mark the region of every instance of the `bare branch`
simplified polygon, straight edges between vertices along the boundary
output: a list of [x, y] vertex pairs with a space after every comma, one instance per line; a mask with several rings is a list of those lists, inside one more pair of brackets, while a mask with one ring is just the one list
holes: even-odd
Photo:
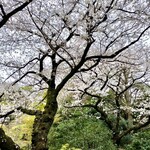
[[18, 12], [25, 8], [28, 4], [29, 4], [34, 0], [29, 0], [25, 2], [21, 5], [10, 12], [11, 13], [6, 14], [6, 12], [4, 10], [2, 4], [0, 7], [3, 14], [3, 18], [0, 22], [0, 29], [4, 24], [5, 26], [5, 24], [9, 19], [10, 18]]
[[38, 112], [38, 114], [43, 113], [41, 111], [37, 110], [33, 110], [24, 108], [20, 106], [2, 115], [0, 115], [0, 118], [5, 118], [14, 113], [15, 113], [16, 110], [20, 110], [22, 113], [30, 115], [36, 115]]
[[150, 123], [150, 116], [148, 116], [148, 119], [145, 123], [136, 125], [133, 127], [126, 130], [118, 136], [118, 139], [121, 139], [122, 138], [133, 131], [134, 133], [139, 131], [141, 129], [149, 125]]
[[150, 27], [149, 25], [148, 27], [143, 30], [136, 40], [135, 40], [131, 42], [127, 45], [113, 53], [114, 54], [108, 55], [99, 55], [95, 56], [97, 55], [94, 56], [90, 56], [86, 58], [86, 62], [88, 60], [99, 58], [104, 59], [110, 59], [114, 58], [120, 54], [120, 53], [124, 51], [128, 48], [133, 45], [140, 40], [140, 39], [143, 35]]
[[33, 74], [37, 75], [43, 79], [47, 84], [49, 83], [49, 79], [47, 77], [40, 73], [38, 73], [34, 71], [29, 71], [27, 72], [21, 77], [12, 84], [12, 86], [19, 82], [21, 80], [29, 74]]

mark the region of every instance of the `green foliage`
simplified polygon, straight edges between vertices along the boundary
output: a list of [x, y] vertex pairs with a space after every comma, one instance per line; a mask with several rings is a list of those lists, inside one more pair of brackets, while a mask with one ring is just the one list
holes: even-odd
[[[111, 140], [111, 133], [105, 126], [102, 122], [93, 117], [83, 116], [79, 116], [81, 117], [70, 118], [69, 120], [69, 118], [60, 122], [57, 125], [53, 126], [50, 132], [48, 137], [49, 143], [49, 150], [57, 150], [62, 149], [69, 150], [73, 150], [73, 147], [79, 148], [83, 150], [89, 150], [87, 149], [98, 150], [114, 150], [116, 149]], [[66, 149], [64, 148], [66, 145]], [[67, 146], [66, 144], [67, 142]]]
[[74, 147], [70, 147], [68, 143], [63, 145], [62, 144], [61, 150], [82, 150]]
[[31, 144], [31, 138], [32, 128], [34, 120], [34, 117], [33, 116], [23, 115], [21, 117], [16, 120], [11, 122], [9, 125], [4, 127], [4, 129], [7, 135], [11, 137], [22, 149], [23, 150], [28, 150]]
[[63, 118], [61, 115], [62, 114], [56, 114], [54, 120], [54, 124], [56, 124], [60, 122]]
[[130, 145], [129, 143], [126, 147], [126, 150], [150, 150], [150, 129], [148, 132], [148, 130], [143, 132], [142, 131], [137, 133], [132, 136], [132, 141]]
[[115, 98], [115, 92], [111, 90], [108, 91], [106, 96], [103, 96], [103, 100], [106, 102], [112, 103]]
[[33, 107], [37, 110], [44, 111], [44, 108], [46, 103], [47, 97], [46, 98], [47, 92], [47, 90], [44, 90], [44, 94], [43, 92], [39, 92], [37, 96], [38, 97], [42, 97], [40, 98], [44, 100], [40, 102], [33, 102]]
[[23, 86], [25, 87], [21, 87], [21, 89], [27, 91], [31, 91], [32, 90], [32, 86]]
[[45, 104], [44, 102], [39, 104], [35, 103], [34, 104], [36, 109], [42, 111], [44, 110]]

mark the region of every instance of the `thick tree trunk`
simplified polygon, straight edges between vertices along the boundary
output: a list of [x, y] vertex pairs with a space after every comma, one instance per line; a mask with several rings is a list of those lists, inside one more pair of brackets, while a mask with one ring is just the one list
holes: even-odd
[[14, 142], [9, 136], [7, 136], [2, 128], [0, 128], [0, 150], [20, 150], [20, 147], [15, 143]]
[[56, 98], [57, 97], [55, 93], [55, 90], [53, 90], [49, 89], [47, 93], [47, 102], [44, 110], [41, 114], [37, 114], [35, 118], [34, 124], [33, 125], [32, 142], [32, 150], [48, 150], [47, 141], [47, 137], [50, 129], [53, 123], [54, 118], [57, 111], [58, 107], [57, 103]]

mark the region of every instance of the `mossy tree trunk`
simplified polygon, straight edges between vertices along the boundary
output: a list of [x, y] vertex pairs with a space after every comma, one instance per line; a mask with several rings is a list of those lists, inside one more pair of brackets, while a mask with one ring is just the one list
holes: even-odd
[[0, 128], [0, 150], [20, 150], [20, 147], [15, 143], [14, 142], [11, 138], [12, 137], [7, 136], [2, 128]]
[[[71, 67], [71, 70], [62, 80], [56, 87], [55, 83], [57, 71], [57, 68], [61, 62], [65, 61], [64, 60], [57, 62], [56, 63], [56, 58], [57, 50], [60, 48], [58, 47], [52, 52], [51, 59], [52, 65], [51, 76], [49, 80], [46, 76], [45, 76], [42, 74], [40, 74], [40, 78], [41, 76], [44, 82], [45, 81], [48, 85], [47, 97], [47, 101], [43, 112], [39, 113], [36, 113], [35, 118], [34, 125], [33, 123], [32, 140], [32, 150], [48, 150], [47, 141], [47, 137], [50, 129], [53, 123], [55, 115], [57, 111], [58, 107], [57, 100], [57, 96], [64, 86], [68, 81], [82, 66], [85, 62], [85, 59], [89, 50], [91, 46], [94, 41], [92, 37], [91, 40], [87, 41], [87, 45], [84, 50], [84, 52], [79, 63], [74, 67]], [[47, 55], [48, 54], [44, 54], [40, 61], [40, 72], [44, 71], [43, 70], [43, 62]], [[98, 63], [100, 60], [101, 59], [98, 59]]]
[[56, 99], [57, 95], [56, 97], [55, 90], [50, 88], [49, 89], [47, 92], [47, 102], [45, 106], [44, 111], [36, 115], [35, 120], [33, 125], [32, 142], [32, 150], [48, 150], [47, 141], [47, 137], [50, 129], [53, 123], [54, 118], [58, 108], [58, 105]]

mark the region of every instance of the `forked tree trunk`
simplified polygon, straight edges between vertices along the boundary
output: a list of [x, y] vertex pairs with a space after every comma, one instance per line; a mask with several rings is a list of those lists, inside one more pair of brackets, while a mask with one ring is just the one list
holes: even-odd
[[45, 106], [44, 110], [41, 114], [37, 114], [35, 118], [34, 124], [33, 124], [32, 141], [32, 150], [48, 150], [47, 141], [47, 137], [50, 129], [53, 123], [54, 118], [57, 111], [58, 107], [57, 103], [56, 98], [57, 97], [55, 93], [55, 90], [53, 90], [49, 89], [47, 93], [47, 102]]

